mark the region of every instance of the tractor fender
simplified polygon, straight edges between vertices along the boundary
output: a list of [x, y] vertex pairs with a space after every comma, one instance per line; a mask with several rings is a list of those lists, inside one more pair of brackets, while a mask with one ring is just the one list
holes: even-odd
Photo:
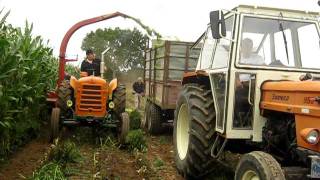
[[55, 91], [49, 91], [47, 94], [46, 101], [47, 105], [53, 108], [53, 107], [57, 107], [57, 103], [58, 97]]
[[78, 82], [78, 80], [73, 76], [71, 76], [70, 81], [70, 86], [74, 89], [76, 89]]
[[108, 92], [111, 94], [117, 87], [118, 86], [118, 82], [117, 79], [113, 79], [109, 84]]
[[182, 85], [190, 83], [194, 83], [206, 85], [210, 85], [209, 75], [204, 71], [197, 71], [195, 72], [188, 72], [184, 73], [182, 81]]

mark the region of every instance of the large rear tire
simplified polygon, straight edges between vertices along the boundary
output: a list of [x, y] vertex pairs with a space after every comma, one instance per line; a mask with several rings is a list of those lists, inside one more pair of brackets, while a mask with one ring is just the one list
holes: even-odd
[[114, 90], [113, 95], [113, 101], [115, 105], [115, 109], [114, 110], [118, 117], [121, 117], [121, 115], [124, 111], [125, 113], [126, 103], [126, 87], [123, 85], [121, 84]]
[[155, 104], [151, 102], [150, 101], [149, 113], [148, 111], [149, 116], [147, 120], [148, 128], [148, 132], [153, 135], [157, 135], [162, 133], [164, 129], [162, 125], [162, 112], [160, 107]]
[[235, 174], [235, 180], [285, 180], [285, 177], [280, 165], [279, 164], [270, 154], [264, 152], [258, 151], [254, 151], [252, 152], [244, 155], [240, 160], [240, 161], [237, 166]]
[[177, 168], [180, 174], [182, 174], [186, 179], [199, 178], [208, 173], [214, 166], [216, 162], [211, 156], [210, 151], [213, 144], [215, 132], [215, 110], [211, 90], [206, 89], [204, 86], [200, 86], [197, 84], [189, 84], [184, 86], [177, 103], [174, 121], [174, 132], [173, 136], [175, 153], [175, 160]]
[[60, 108], [54, 108], [52, 109], [51, 118], [51, 129], [50, 138], [50, 142], [54, 142], [55, 139], [58, 138], [59, 134], [59, 130], [60, 114]]
[[57, 94], [58, 96], [57, 104], [60, 109], [61, 109], [62, 113], [62, 114], [66, 113], [68, 109], [67, 102], [68, 100], [72, 100], [72, 90], [70, 84], [71, 83], [67, 80], [64, 80], [58, 88]]

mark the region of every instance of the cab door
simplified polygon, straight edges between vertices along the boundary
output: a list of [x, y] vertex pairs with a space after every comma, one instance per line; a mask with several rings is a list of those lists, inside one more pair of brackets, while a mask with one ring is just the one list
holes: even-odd
[[229, 96], [227, 92], [228, 92], [229, 82], [229, 67], [232, 55], [233, 50], [234, 28], [233, 29], [235, 16], [234, 14], [230, 14], [225, 17], [226, 31], [226, 37], [214, 41], [214, 46], [212, 55], [212, 59], [210, 67], [209, 76], [211, 84], [212, 92], [213, 97], [214, 101], [216, 116], [216, 131], [223, 133], [225, 132], [225, 127], [227, 115], [227, 101]]

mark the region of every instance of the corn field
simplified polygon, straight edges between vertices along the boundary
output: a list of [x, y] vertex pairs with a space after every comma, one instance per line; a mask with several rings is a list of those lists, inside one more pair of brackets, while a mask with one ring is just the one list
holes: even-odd
[[39, 131], [42, 120], [41, 119], [42, 110], [45, 109], [46, 101], [46, 92], [51, 89], [55, 89], [55, 84], [57, 77], [57, 71], [58, 61], [52, 56], [52, 49], [47, 46], [47, 42], [43, 42], [43, 40], [40, 36], [32, 37], [32, 30], [33, 26], [27, 23], [24, 29], [14, 27], [10, 24], [6, 23], [6, 19], [9, 13], [4, 14], [1, 10], [0, 15], [2, 17], [0, 23], [0, 162], [13, 150], [23, 144], [32, 137], [35, 137]]

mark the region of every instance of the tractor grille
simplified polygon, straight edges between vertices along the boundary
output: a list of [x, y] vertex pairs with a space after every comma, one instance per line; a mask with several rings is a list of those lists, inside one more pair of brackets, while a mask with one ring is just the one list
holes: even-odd
[[102, 105], [102, 101], [101, 86], [99, 85], [83, 85], [82, 88], [81, 96], [80, 101], [80, 109], [83, 110], [88, 110], [90, 109], [96, 111], [101, 111], [103, 107]]

